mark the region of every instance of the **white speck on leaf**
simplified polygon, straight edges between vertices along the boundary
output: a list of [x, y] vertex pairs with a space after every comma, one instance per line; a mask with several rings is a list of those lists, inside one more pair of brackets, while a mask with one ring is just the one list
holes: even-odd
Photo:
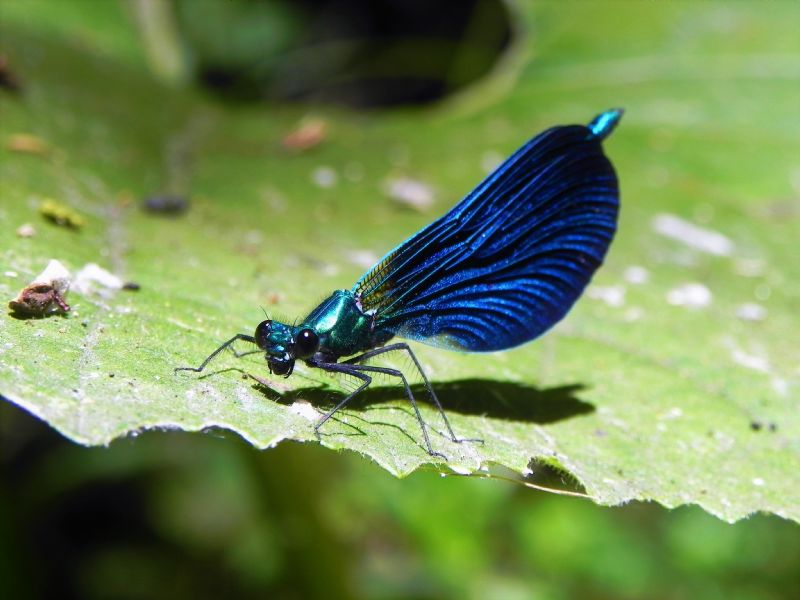
[[109, 291], [114, 292], [123, 288], [123, 281], [118, 277], [95, 263], [88, 263], [77, 272], [73, 285], [73, 289], [78, 293], [85, 296], [89, 295], [95, 292], [102, 296], [110, 296]]
[[728, 256], [732, 254], [734, 247], [733, 242], [724, 235], [718, 232], [698, 226], [677, 216], [668, 214], [660, 214], [655, 216], [652, 222], [653, 230], [664, 236], [682, 243], [692, 248], [718, 256]]
[[384, 182], [383, 189], [384, 193], [391, 199], [400, 204], [414, 209], [418, 211], [423, 212], [430, 208], [435, 200], [435, 195], [432, 187], [427, 183], [407, 177], [389, 178]]
[[768, 359], [762, 352], [758, 353], [748, 352], [738, 346], [734, 340], [727, 338], [724, 343], [730, 350], [732, 360], [739, 365], [749, 369], [766, 373], [770, 372], [770, 364]]
[[70, 274], [67, 268], [58, 260], [51, 259], [46, 267], [32, 282], [32, 284], [43, 284], [51, 286], [62, 296], [66, 294], [70, 287]]
[[712, 293], [704, 284], [690, 282], [676, 287], [670, 290], [667, 294], [667, 302], [672, 305], [690, 308], [702, 308], [711, 304], [712, 300]]
[[615, 307], [621, 307], [625, 301], [625, 286], [609, 286], [605, 287], [597, 286], [590, 286], [587, 291], [587, 295], [591, 298], [603, 301], [610, 306]]
[[672, 407], [667, 411], [661, 414], [659, 418], [667, 420], [673, 420], [679, 418], [683, 416], [683, 410], [679, 407]]
[[766, 318], [767, 312], [766, 308], [759, 304], [755, 303], [745, 303], [736, 308], [736, 316], [740, 319], [747, 321], [762, 321]]
[[289, 407], [290, 412], [302, 417], [309, 421], [314, 421], [318, 420], [320, 415], [313, 406], [307, 401], [299, 400], [292, 403]]
[[762, 478], [758, 478], [758, 477], [752, 480], [753, 485], [757, 486], [759, 487], [764, 486], [765, 482]]
[[330, 188], [336, 185], [338, 181], [338, 174], [333, 168], [326, 166], [319, 166], [312, 173], [312, 180], [318, 187], [325, 188]]
[[29, 223], [25, 223], [18, 227], [16, 231], [16, 236], [23, 238], [28, 238], [36, 236], [36, 230], [33, 225]]
[[773, 388], [776, 393], [784, 397], [788, 395], [790, 386], [788, 381], [784, 379], [776, 377], [771, 382]]
[[624, 273], [624, 279], [631, 284], [643, 284], [648, 282], [649, 278], [649, 272], [646, 268], [635, 265], [627, 268]]

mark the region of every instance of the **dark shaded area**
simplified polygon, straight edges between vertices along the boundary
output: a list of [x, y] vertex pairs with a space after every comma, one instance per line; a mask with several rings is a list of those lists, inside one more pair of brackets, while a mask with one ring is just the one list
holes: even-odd
[[19, 320], [36, 320], [57, 317], [64, 319], [69, 319], [70, 317], [69, 313], [58, 310], [49, 309], [45, 312], [39, 313], [32, 313], [29, 311], [18, 311], [15, 307], [11, 306], [11, 302], [9, 302], [9, 310], [7, 313], [9, 317]]
[[[8, 598], [327, 598], [454, 598], [468, 596], [499, 573], [517, 586], [552, 579], [553, 589], [573, 598], [660, 597], [712, 597], [721, 590], [732, 593], [746, 586], [753, 597], [781, 598], [798, 585], [799, 529], [776, 517], [757, 515], [732, 527], [693, 507], [667, 511], [650, 502], [612, 509], [494, 481], [420, 473], [399, 481], [354, 454], [332, 452], [310, 444], [287, 443], [262, 453], [235, 436], [153, 432], [118, 440], [106, 448], [85, 448], [70, 442], [39, 421], [0, 397], [0, 581]], [[528, 482], [563, 489], [581, 489], [553, 465], [534, 462]], [[485, 597], [503, 597], [507, 587], [494, 586]], [[467, 389], [483, 389], [483, 383], [466, 385]]]
[[9, 64], [8, 58], [4, 55], [0, 53], [0, 89], [4, 89], [10, 92], [22, 92], [22, 85], [19, 78]]
[[[110, 448], [87, 448], [71, 443], [45, 424], [0, 398], [0, 570], [4, 598], [147, 598], [310, 597], [348, 597], [346, 582], [337, 577], [344, 566], [343, 544], [323, 529], [311, 490], [326, 480], [321, 472], [312, 480], [290, 477], [292, 463], [304, 463], [283, 446], [272, 460], [233, 435], [217, 436], [154, 432], [115, 441]], [[276, 555], [286, 559], [286, 566], [275, 572]], [[246, 493], [244, 503], [237, 500]]]
[[140, 206], [143, 211], [154, 215], [171, 217], [175, 217], [183, 215], [189, 210], [191, 202], [189, 198], [182, 196], [165, 194], [167, 195], [157, 195], [145, 198], [140, 202]]
[[773, 422], [765, 423], [761, 421], [755, 420], [750, 421], [750, 429], [755, 432], [760, 431], [766, 427], [771, 433], [777, 431], [777, 425]]
[[[477, 378], [446, 382], [432, 382], [434, 389], [445, 411], [467, 415], [476, 415], [541, 424], [546, 424], [593, 412], [593, 406], [577, 398], [575, 394], [586, 388], [581, 383], [544, 389], [520, 383]], [[289, 404], [300, 399], [306, 400], [318, 406], [333, 406], [345, 397], [344, 393], [323, 386], [303, 388], [281, 395], [278, 401]], [[350, 401], [348, 409], [360, 410], [379, 404], [405, 398], [402, 385], [370, 387]], [[428, 402], [428, 392], [422, 384], [411, 385], [415, 399]], [[267, 393], [274, 400], [274, 392], [265, 390], [260, 383], [256, 387]]]
[[526, 476], [523, 480], [525, 483], [551, 490], [555, 490], [585, 494], [587, 493], [585, 487], [568, 472], [563, 469], [540, 458], [531, 460], [528, 466], [531, 471], [530, 475]]
[[[241, 101], [267, 99], [342, 104], [361, 108], [429, 103], [457, 90], [480, 78], [490, 70], [512, 39], [509, 10], [501, 0], [374, 0], [366, 3], [360, 0], [231, 0], [222, 4], [184, 0], [177, 2], [178, 19], [201, 82], [224, 97]], [[230, 31], [237, 30], [237, 38], [232, 41]]]

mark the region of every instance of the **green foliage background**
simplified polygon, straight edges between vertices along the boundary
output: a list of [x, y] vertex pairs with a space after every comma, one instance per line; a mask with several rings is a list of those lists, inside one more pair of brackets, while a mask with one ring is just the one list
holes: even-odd
[[[54, 256], [74, 269], [93, 261], [143, 285], [141, 293], [107, 298], [73, 296], [72, 316], [23, 322], [2, 315], [1, 393], [81, 444], [101, 444], [145, 428], [230, 429], [263, 448], [287, 438], [313, 442], [307, 399], [319, 408], [332, 400], [331, 381], [309, 372], [274, 385], [283, 402], [252, 387], [232, 368], [263, 373], [262, 361], [227, 358], [209, 378], [171, 376], [171, 366], [197, 362], [218, 342], [259, 322], [261, 305], [292, 320], [332, 289], [350, 286], [362, 271], [352, 251], [380, 254], [452, 204], [483, 175], [482, 163], [511, 151], [529, 135], [557, 122], [585, 122], [604, 107], [623, 105], [629, 112], [607, 146], [622, 180], [623, 213], [618, 237], [595, 285], [625, 289], [623, 308], [587, 296], [550, 336], [521, 349], [484, 358], [420, 349], [425, 365], [445, 394], [458, 433], [487, 439], [484, 447], [456, 448], [433, 435], [458, 473], [499, 464], [518, 472], [551, 464], [601, 504], [653, 499], [667, 506], [696, 504], [729, 521], [763, 510], [796, 520], [800, 515], [797, 331], [800, 137], [800, 43], [796, 40], [797, 5], [777, 2], [769, 12], [750, 4], [552, 3], [514, 5], [521, 36], [493, 77], [435, 108], [368, 114], [316, 108], [332, 124], [329, 139], [313, 152], [292, 156], [279, 143], [307, 108], [224, 106], [194, 91], [172, 89], [151, 75], [128, 5], [109, 2], [6, 2], [0, 10], [0, 48], [25, 84], [22, 95], [0, 95], [1, 265], [0, 293], [9, 299]], [[610, 511], [581, 500], [537, 494], [520, 486], [423, 472], [399, 481], [356, 457], [292, 443], [261, 453], [231, 437], [148, 433], [93, 450], [65, 444], [9, 406], [3, 406], [3, 504], [4, 581], [27, 590], [42, 546], [36, 539], [74, 549], [65, 565], [50, 565], [86, 596], [142, 595], [167, 581], [163, 595], [300, 590], [317, 595], [527, 597], [664, 595], [778, 597], [797, 586], [800, 539], [796, 527], [762, 515], [731, 528], [693, 508], [666, 512], [650, 504]], [[326, 431], [324, 446], [360, 451], [393, 474], [406, 475], [428, 462], [411, 415], [391, 387]], [[703, 254], [652, 233], [651, 220], [667, 212], [725, 234], [735, 243], [730, 258]], [[429, 215], [400, 210], [381, 195], [382, 182], [391, 175], [409, 175], [434, 185], [439, 202]], [[124, 201], [169, 188], [192, 193], [195, 206], [186, 219], [166, 222], [142, 214]], [[47, 196], [63, 201], [87, 216], [88, 225], [78, 233], [36, 222], [36, 204]], [[71, 519], [87, 499], [96, 502], [99, 523], [124, 517], [137, 525], [95, 545], [84, 542], [94, 526]], [[687, 282], [703, 282], [714, 294], [710, 307], [694, 311], [667, 303], [667, 292]], [[4, 141], [15, 132], [38, 135], [54, 148], [47, 157], [11, 153]], [[736, 318], [739, 305], [760, 302], [768, 316], [757, 323]], [[321, 165], [340, 173], [336, 187], [320, 189], [311, 178]], [[628, 284], [623, 273], [633, 265], [646, 267], [651, 277], [645, 285]], [[28, 220], [40, 231], [33, 239], [17, 239], [12, 231]]]

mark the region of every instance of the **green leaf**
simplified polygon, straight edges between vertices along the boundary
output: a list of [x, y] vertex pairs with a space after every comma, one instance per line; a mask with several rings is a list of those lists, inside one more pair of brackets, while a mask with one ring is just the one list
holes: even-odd
[[[152, 428], [231, 429], [262, 449], [286, 440], [316, 441], [313, 424], [338, 398], [339, 381], [305, 368], [262, 387], [241, 375], [268, 376], [262, 358], [222, 355], [207, 374], [173, 373], [173, 366], [194, 365], [236, 332], [251, 333], [263, 315], [299, 319], [333, 289], [349, 288], [364, 269], [363, 256], [379, 256], [452, 205], [484, 175], [484, 165], [510, 153], [529, 136], [555, 123], [585, 123], [602, 109], [624, 105], [627, 115], [605, 146], [621, 177], [623, 209], [617, 240], [590, 290], [561, 325], [542, 339], [504, 354], [468, 355], [415, 347], [460, 436], [482, 438], [485, 443], [449, 443], [437, 413], [425, 403], [421, 411], [446, 462], [426, 454], [415, 418], [398, 386], [382, 386], [326, 424], [318, 441], [329, 448], [356, 450], [400, 477], [430, 462], [460, 473], [482, 472], [500, 465], [522, 474], [549, 464], [572, 476], [595, 502], [612, 505], [640, 498], [672, 507], [695, 503], [729, 522], [762, 510], [800, 521], [799, 307], [800, 158], [798, 6], [786, 2], [763, 12], [757, 5], [580, 4], [519, 8], [525, 26], [508, 62], [490, 81], [437, 108], [365, 115], [330, 111], [328, 139], [308, 153], [288, 153], [279, 142], [305, 114], [300, 108], [224, 108], [202, 97], [161, 87], [145, 70], [130, 33], [109, 38], [5, 13], [0, 49], [25, 86], [21, 94], [0, 91], [0, 217], [0, 294], [9, 301], [55, 257], [74, 272], [90, 261], [142, 286], [139, 292], [69, 294], [72, 311], [65, 317], [19, 320], [4, 312], [0, 319], [0, 393], [80, 444], [107, 444], [116, 438]], [[437, 202], [427, 215], [402, 209], [382, 192], [388, 177], [421, 179], [437, 191]], [[191, 194], [192, 209], [182, 218], [161, 218], [139, 211], [138, 199], [164, 191]], [[36, 211], [44, 199], [54, 199], [82, 215], [86, 223], [76, 231], [45, 222]], [[11, 151], [7, 143], [17, 133], [38, 136], [50, 150], [33, 154]], [[122, 15], [106, 15], [109, 31], [128, 31]], [[321, 167], [337, 175], [329, 188], [314, 183]], [[25, 222], [38, 231], [31, 239], [13, 234]], [[685, 236], [686, 222], [707, 231]], [[707, 240], [705, 251], [685, 242]]]

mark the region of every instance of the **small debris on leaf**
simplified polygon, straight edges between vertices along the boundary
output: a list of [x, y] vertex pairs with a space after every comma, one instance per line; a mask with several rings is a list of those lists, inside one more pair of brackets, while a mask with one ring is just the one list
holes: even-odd
[[328, 189], [334, 187], [338, 181], [338, 174], [332, 167], [326, 166], [320, 166], [313, 170], [311, 178], [314, 184], [321, 188]]
[[435, 201], [435, 195], [431, 186], [421, 181], [405, 177], [388, 179], [384, 182], [383, 189], [384, 193], [390, 198], [399, 204], [420, 212], [426, 212], [432, 206]]
[[69, 311], [70, 307], [63, 296], [53, 286], [44, 284], [32, 284], [25, 287], [20, 293], [16, 299], [9, 302], [8, 306], [17, 316], [32, 317], [40, 317], [50, 313], [65, 313]]
[[604, 301], [608, 306], [615, 307], [620, 307], [625, 305], [626, 288], [622, 285], [604, 286], [591, 285], [587, 290], [587, 296], [593, 299]]
[[21, 153], [42, 156], [47, 156], [51, 151], [50, 144], [41, 138], [31, 134], [23, 133], [10, 135], [6, 143], [6, 148], [11, 151]]
[[145, 211], [153, 214], [165, 216], [178, 216], [188, 212], [191, 203], [187, 197], [176, 195], [159, 195], [145, 198], [141, 204], [141, 208]]
[[82, 228], [85, 224], [85, 219], [78, 213], [70, 207], [66, 205], [51, 199], [47, 199], [39, 206], [39, 213], [45, 218], [55, 224], [61, 226], [76, 230]]
[[328, 125], [325, 120], [313, 118], [309, 118], [301, 121], [296, 128], [285, 136], [282, 141], [283, 146], [287, 149], [295, 151], [305, 151], [316, 147], [326, 139], [328, 131]]
[[627, 268], [624, 273], [624, 277], [627, 282], [631, 284], [638, 285], [645, 284], [649, 281], [650, 275], [649, 271], [645, 268], [637, 265], [634, 265]]
[[734, 244], [730, 239], [721, 233], [702, 227], [671, 214], [657, 214], [652, 221], [652, 229], [659, 234], [677, 241], [697, 250], [719, 256], [730, 256], [734, 250]]
[[30, 317], [42, 317], [51, 314], [61, 314], [69, 312], [70, 308], [65, 298], [70, 286], [70, 273], [59, 260], [51, 260], [43, 272], [36, 277], [31, 283], [22, 290], [16, 299], [9, 302], [8, 306], [16, 316], [25, 318]]
[[672, 305], [695, 309], [704, 308], [711, 304], [712, 300], [712, 293], [706, 286], [700, 283], [690, 282], [671, 289], [667, 295], [667, 302]]
[[0, 88], [5, 89], [11, 92], [17, 92], [21, 91], [22, 87], [21, 83], [17, 75], [10, 68], [7, 56], [3, 55], [0, 55]]
[[23, 238], [30, 238], [36, 236], [36, 230], [33, 225], [29, 223], [25, 223], [18, 227], [15, 233], [18, 237]]
[[72, 288], [79, 294], [86, 296], [96, 293], [104, 297], [109, 297], [115, 292], [123, 288], [123, 281], [114, 274], [94, 263], [88, 263], [77, 272]]

